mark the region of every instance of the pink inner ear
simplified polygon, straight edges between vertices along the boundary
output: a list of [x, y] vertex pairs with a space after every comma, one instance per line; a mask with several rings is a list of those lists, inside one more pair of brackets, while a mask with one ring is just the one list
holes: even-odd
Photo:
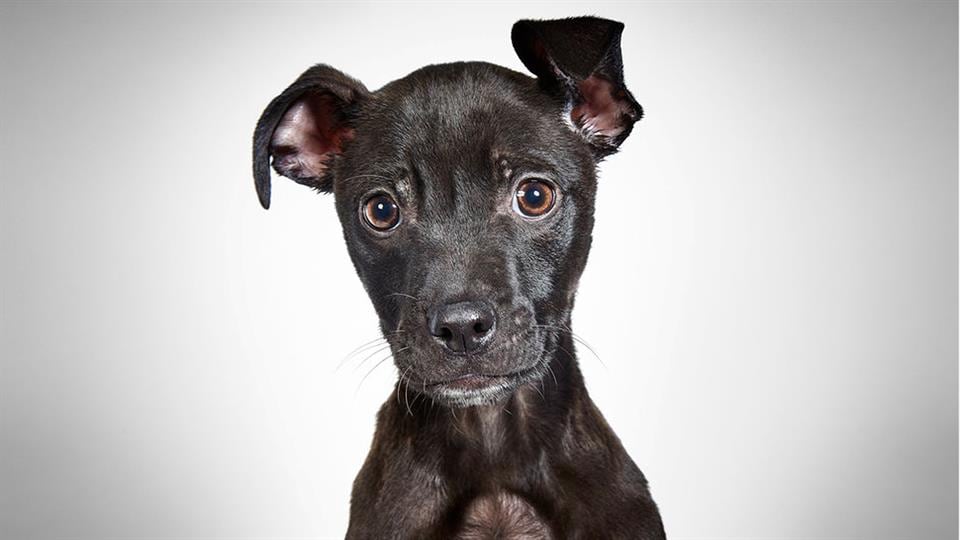
[[274, 132], [271, 142], [271, 152], [274, 157], [273, 165], [280, 174], [295, 179], [319, 178], [323, 176], [327, 168], [329, 159], [342, 151], [343, 142], [352, 138], [353, 130], [339, 122], [338, 103], [333, 96], [317, 93], [297, 102], [287, 110]]
[[608, 80], [595, 76], [591, 76], [577, 84], [583, 101], [571, 110], [571, 118], [576, 125], [585, 131], [585, 136], [590, 137], [596, 135], [612, 138], [620, 134], [624, 128], [623, 117], [631, 117], [631, 108], [624, 96], [616, 96], [614, 86]]

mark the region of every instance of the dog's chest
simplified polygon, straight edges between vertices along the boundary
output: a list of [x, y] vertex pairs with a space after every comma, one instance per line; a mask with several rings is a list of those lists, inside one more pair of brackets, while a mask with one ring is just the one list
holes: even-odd
[[490, 495], [484, 495], [476, 498], [467, 505], [462, 524], [456, 538], [462, 540], [500, 539], [507, 540], [528, 540], [552, 538], [549, 527], [532, 505], [520, 496], [501, 491]]

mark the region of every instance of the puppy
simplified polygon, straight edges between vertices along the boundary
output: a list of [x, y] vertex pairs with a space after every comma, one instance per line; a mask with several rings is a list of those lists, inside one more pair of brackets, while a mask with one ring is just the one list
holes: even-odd
[[622, 23], [592, 17], [518, 22], [512, 28], [512, 46], [535, 78], [480, 61], [427, 66], [374, 91], [326, 64], [311, 67], [266, 107], [255, 130], [253, 156], [255, 184], [263, 208], [270, 207], [270, 163], [279, 174], [324, 193], [333, 193], [350, 256], [376, 310], [399, 373], [396, 391], [380, 410], [372, 448], [354, 484], [348, 538], [645, 538], [664, 538], [663, 526], [645, 479], [588, 396], [575, 356], [569, 316], [591, 243], [597, 162], [617, 150], [643, 112], [624, 84], [620, 45]]

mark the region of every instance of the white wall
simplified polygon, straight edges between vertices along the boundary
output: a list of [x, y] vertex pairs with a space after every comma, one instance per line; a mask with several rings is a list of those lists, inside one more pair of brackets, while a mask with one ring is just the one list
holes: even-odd
[[950, 3], [756, 3], [592, 4], [256, 5], [0, 4], [0, 174], [2, 178], [2, 363], [0, 367], [0, 537], [189, 538], [337, 537], [345, 531], [351, 482], [369, 446], [375, 410], [389, 394], [395, 373], [386, 363], [359, 386], [366, 367], [334, 368], [352, 348], [376, 336], [376, 318], [348, 260], [331, 199], [277, 179], [272, 211], [258, 208], [250, 172], [250, 140], [255, 120], [268, 101], [313, 62], [330, 63], [375, 88], [424, 64], [467, 59], [490, 61], [523, 70], [509, 43], [510, 25], [518, 18], [595, 14], [624, 21], [626, 81], [648, 113], [629, 140], [602, 168], [594, 249], [582, 285], [574, 323], [607, 365], [580, 351], [590, 391], [650, 481], [671, 538], [957, 538], [957, 7]]

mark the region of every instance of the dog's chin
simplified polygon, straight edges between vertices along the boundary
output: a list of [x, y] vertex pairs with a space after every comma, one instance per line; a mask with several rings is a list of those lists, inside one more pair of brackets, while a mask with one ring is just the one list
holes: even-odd
[[451, 380], [429, 384], [422, 390], [435, 401], [443, 405], [454, 408], [461, 408], [486, 405], [505, 401], [520, 387], [541, 380], [546, 371], [545, 363], [541, 361], [531, 367], [503, 375], [467, 374]]

